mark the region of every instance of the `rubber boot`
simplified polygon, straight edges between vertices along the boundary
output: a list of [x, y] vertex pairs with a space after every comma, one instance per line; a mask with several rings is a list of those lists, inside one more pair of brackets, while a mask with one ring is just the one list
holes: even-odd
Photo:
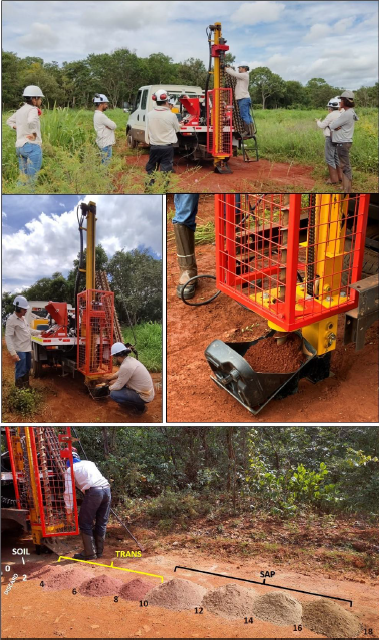
[[254, 124], [252, 121], [250, 124], [249, 122], [249, 128], [250, 136], [253, 137], [255, 133]]
[[[173, 225], [176, 243], [178, 261], [180, 272], [179, 282], [176, 289], [178, 298], [181, 298], [181, 293], [184, 285], [189, 279], [197, 275], [197, 267], [195, 255], [195, 232], [183, 224], [177, 223]], [[184, 296], [185, 300], [194, 298], [196, 285], [192, 283], [184, 289]]]
[[352, 186], [352, 182], [348, 177], [343, 174], [342, 179], [342, 189], [343, 193], [351, 193]]
[[329, 174], [329, 178], [330, 179], [326, 180], [326, 184], [337, 184], [339, 181], [338, 173], [337, 168], [333, 168], [332, 166], [328, 165]]
[[336, 168], [339, 182], [341, 182], [342, 184], [343, 174], [342, 170], [340, 166], [337, 166]]
[[97, 557], [95, 543], [93, 536], [81, 531], [81, 536], [84, 548], [82, 552], [74, 555], [74, 559], [87, 560], [96, 559]]
[[103, 554], [105, 536], [101, 536], [95, 533], [94, 537], [96, 549], [96, 552], [97, 558], [101, 558]]
[[23, 376], [20, 377], [15, 379], [15, 386], [20, 389], [24, 388], [23, 387], [24, 382], [23, 380]]
[[30, 389], [29, 372], [23, 376], [23, 379], [24, 383], [23, 388], [28, 389]]
[[243, 121], [245, 132], [243, 136], [243, 138], [249, 138], [251, 136], [250, 129], [250, 123], [244, 122]]

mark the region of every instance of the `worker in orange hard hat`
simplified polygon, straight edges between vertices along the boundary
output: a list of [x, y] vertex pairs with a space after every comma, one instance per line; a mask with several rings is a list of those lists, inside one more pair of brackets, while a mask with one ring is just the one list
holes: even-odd
[[[74, 555], [74, 559], [89, 560], [100, 558], [103, 553], [107, 524], [109, 519], [111, 504], [111, 497], [110, 484], [93, 462], [81, 459], [76, 449], [72, 447], [73, 469], [76, 487], [85, 495], [79, 513], [79, 526], [83, 544], [83, 552]], [[70, 460], [66, 459], [65, 487], [64, 498], [68, 520], [72, 519], [73, 506], [72, 501], [73, 491], [70, 466]], [[68, 450], [62, 452], [62, 457], [68, 458]]]

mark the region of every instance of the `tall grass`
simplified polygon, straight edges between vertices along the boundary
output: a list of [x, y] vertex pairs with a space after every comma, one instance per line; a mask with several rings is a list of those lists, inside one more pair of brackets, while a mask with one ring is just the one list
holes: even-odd
[[[258, 131], [257, 136], [260, 156], [268, 160], [286, 162], [294, 162], [316, 166], [325, 165], [324, 156], [324, 138], [322, 130], [317, 127], [315, 118], [323, 119], [327, 114], [326, 110], [311, 110], [307, 111], [279, 109], [275, 110], [258, 110], [254, 113]], [[353, 144], [350, 155], [353, 168], [366, 173], [376, 174], [378, 163], [378, 108], [361, 108], [357, 107], [356, 110], [359, 120], [355, 125]]]
[[135, 340], [131, 327], [122, 327], [122, 332], [125, 343], [135, 343], [139, 359], [150, 372], [162, 372], [162, 324], [149, 322], [145, 322], [135, 326], [133, 332], [137, 335]]

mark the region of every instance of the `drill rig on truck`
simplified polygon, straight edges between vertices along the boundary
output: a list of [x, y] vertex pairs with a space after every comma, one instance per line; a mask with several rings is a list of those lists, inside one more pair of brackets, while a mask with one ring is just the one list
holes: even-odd
[[[362, 296], [364, 287], [360, 281], [364, 252], [370, 194], [345, 195], [341, 194], [291, 194], [221, 194], [215, 196], [216, 260], [216, 280], [218, 289], [268, 321], [269, 332], [255, 341], [226, 343], [215, 339], [206, 349], [205, 356], [211, 368], [214, 382], [229, 393], [253, 414], [257, 414], [272, 398], [282, 398], [297, 391], [299, 379], [305, 378], [315, 383], [329, 376], [331, 353], [336, 348], [338, 316], [345, 313], [346, 322], [351, 322], [361, 305], [377, 304], [377, 290], [371, 285], [371, 302]], [[300, 367], [289, 373], [275, 372], [275, 341], [281, 345], [291, 333], [297, 333], [304, 358]], [[250, 347], [267, 338], [273, 338], [272, 359], [272, 372], [256, 372], [244, 357]]]
[[[5, 432], [8, 452], [2, 455], [1, 479], [2, 483], [2, 522], [12, 521], [21, 525], [26, 532], [31, 532], [38, 555], [44, 546], [58, 554], [66, 552], [67, 536], [75, 536], [79, 535], [78, 518], [73, 467], [71, 427], [5, 427]], [[71, 483], [64, 482], [68, 474], [71, 479]], [[67, 460], [71, 465], [66, 467]]]
[[[67, 302], [50, 302], [46, 307], [51, 319], [50, 324], [40, 335], [32, 337], [33, 370], [36, 377], [42, 373], [42, 364], [61, 363], [79, 371], [85, 376], [85, 382], [92, 396], [97, 380], [105, 374], [112, 372], [112, 358], [110, 352], [114, 334], [119, 338], [120, 330], [114, 311], [114, 293], [107, 288], [96, 288], [95, 254], [96, 203], [80, 203], [80, 217], [78, 214], [78, 223], [80, 238], [79, 262], [74, 292], [75, 314], [69, 316]], [[83, 273], [87, 281], [85, 290], [80, 292], [80, 280]], [[86, 233], [86, 260], [84, 268], [84, 233]], [[104, 276], [98, 273], [97, 281], [104, 284]]]

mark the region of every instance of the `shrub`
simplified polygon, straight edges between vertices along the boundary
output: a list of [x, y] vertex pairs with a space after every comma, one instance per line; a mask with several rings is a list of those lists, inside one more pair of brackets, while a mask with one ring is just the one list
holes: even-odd
[[38, 409], [42, 399], [40, 394], [34, 389], [20, 389], [16, 387], [12, 387], [7, 398], [7, 402], [8, 410], [12, 412], [19, 413], [24, 416], [33, 415]]

